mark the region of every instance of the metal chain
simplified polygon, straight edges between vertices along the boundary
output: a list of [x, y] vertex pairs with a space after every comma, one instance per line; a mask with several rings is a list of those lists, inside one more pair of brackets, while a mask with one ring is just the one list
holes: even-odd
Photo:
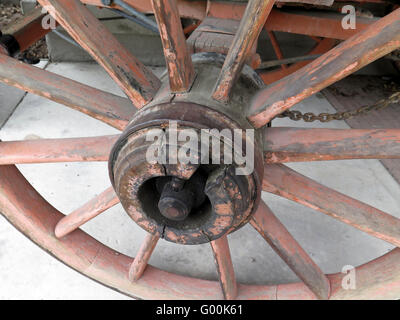
[[321, 113], [317, 115], [311, 112], [303, 113], [299, 111], [293, 110], [288, 110], [277, 116], [277, 118], [283, 118], [287, 117], [292, 120], [297, 121], [302, 120], [306, 122], [312, 122], [316, 121], [325, 122], [329, 122], [335, 120], [345, 120], [357, 116], [362, 115], [375, 111], [383, 109], [387, 107], [392, 104], [400, 102], [400, 91], [397, 91], [385, 99], [383, 99], [374, 104], [361, 107], [355, 110], [351, 111], [331, 113]]

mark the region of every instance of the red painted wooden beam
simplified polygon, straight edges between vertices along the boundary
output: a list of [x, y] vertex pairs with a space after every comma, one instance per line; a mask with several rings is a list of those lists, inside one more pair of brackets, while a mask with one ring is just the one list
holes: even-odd
[[328, 160], [359, 159], [400, 159], [400, 129], [317, 129], [293, 128], [276, 127], [264, 129], [264, 157], [266, 163], [275, 163]]
[[265, 203], [262, 200], [259, 207], [253, 216], [250, 223], [270, 245], [274, 250], [285, 262], [293, 271], [309, 288], [319, 299], [328, 299], [330, 292], [330, 284], [328, 279], [322, 271], [293, 237]]
[[190, 89], [194, 79], [195, 73], [191, 58], [187, 48], [185, 34], [184, 36], [182, 25], [178, 11], [176, 0], [152, 0], [152, 4], [154, 9], [154, 13], [159, 27], [161, 39], [164, 50], [164, 55], [169, 75], [169, 82], [171, 90], [173, 93], [186, 92]]
[[105, 92], [61, 76], [21, 62], [13, 58], [0, 54], [0, 80], [6, 84], [43, 97], [79, 111], [108, 124], [118, 129], [123, 130], [134, 115], [137, 110], [129, 99]]
[[13, 164], [42, 163], [67, 162], [103, 161], [108, 161], [110, 152], [113, 145], [116, 141], [118, 137], [116, 134], [111, 136], [76, 138], [52, 139], [44, 139], [20, 141], [8, 141], [0, 142], [0, 165]]
[[213, 251], [216, 265], [221, 286], [225, 299], [230, 300], [236, 299], [238, 291], [231, 257], [230, 252], [227, 236], [224, 236], [211, 242], [211, 246]]
[[265, 166], [263, 184], [263, 190], [275, 194], [304, 205], [321, 212], [373, 236], [388, 242], [396, 246], [400, 246], [400, 219], [359, 201], [320, 184], [313, 180], [304, 176], [281, 164], [271, 164]]
[[49, 12], [71, 36], [77, 42], [103, 67], [137, 107], [140, 108], [150, 101], [158, 90], [161, 84], [158, 78], [129, 52], [126, 48], [123, 47], [109, 30], [78, 0], [39, 0], [40, 4], [49, 8]]
[[216, 100], [226, 102], [229, 100], [230, 93], [243, 68], [245, 62], [253, 47], [254, 46], [271, 10], [275, 0], [250, 0], [247, 6], [239, 27], [221, 70], [212, 97]]
[[67, 235], [98, 215], [119, 203], [119, 200], [112, 187], [110, 187], [94, 198], [82, 206], [60, 220], [57, 224], [55, 228], [55, 234], [58, 239]]

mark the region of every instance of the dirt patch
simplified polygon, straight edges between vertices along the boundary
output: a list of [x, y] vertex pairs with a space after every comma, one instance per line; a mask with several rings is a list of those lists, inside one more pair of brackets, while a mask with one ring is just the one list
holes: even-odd
[[[5, 27], [13, 23], [14, 21], [23, 16], [22, 11], [19, 5], [9, 4], [0, 4], [0, 30], [5, 29]], [[46, 46], [45, 38], [43, 38], [37, 42], [29, 48], [24, 52], [20, 54], [18, 58], [26, 60], [31, 60], [31, 61], [39, 59], [47, 59], [48, 57], [47, 44]]]

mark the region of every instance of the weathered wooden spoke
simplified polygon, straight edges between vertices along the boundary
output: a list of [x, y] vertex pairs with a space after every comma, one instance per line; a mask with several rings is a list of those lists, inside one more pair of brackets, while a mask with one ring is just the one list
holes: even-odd
[[221, 287], [223, 292], [224, 298], [228, 300], [232, 300], [236, 298], [238, 292], [236, 280], [233, 266], [227, 236], [224, 236], [220, 238], [211, 242], [211, 245], [213, 252], [218, 274], [219, 279]]
[[57, 224], [55, 228], [55, 234], [58, 239], [67, 235], [78, 228], [85, 223], [94, 218], [103, 212], [119, 203], [119, 200], [112, 187], [110, 187], [94, 198], [82, 206], [60, 220]]
[[164, 50], [164, 54], [169, 75], [169, 80], [171, 91], [176, 93], [189, 91], [195, 76], [195, 73], [191, 59], [186, 45], [186, 41], [181, 22], [176, 1], [177, 0], [152, 0], [152, 4], [154, 9], [154, 13], [157, 21]]
[[[272, 31], [267, 30], [268, 35], [273, 48], [277, 59], [281, 60], [285, 58], [284, 57], [281, 49], [279, 45], [278, 41], [274, 32]], [[281, 66], [282, 69], [286, 69], [287, 67], [287, 65], [283, 64]]]
[[400, 47], [400, 8], [391, 13], [360, 32], [301, 69], [284, 78], [258, 93], [251, 104], [248, 117], [254, 126], [258, 128], [263, 126], [270, 122], [273, 118], [287, 109], [335, 82], [358, 70], [366, 65]]
[[239, 27], [220, 73], [213, 94], [213, 99], [227, 102], [229, 99], [230, 93], [243, 67], [244, 63], [255, 43], [262, 29], [275, 1], [276, 0], [250, 0], [247, 6]]
[[134, 282], [140, 279], [144, 272], [147, 266], [149, 260], [156, 246], [158, 241], [160, 238], [160, 234], [147, 234], [145, 239], [142, 244], [135, 258], [130, 267], [128, 276], [130, 281]]
[[400, 129], [313, 129], [276, 127], [264, 129], [264, 157], [266, 163], [276, 163], [310, 161], [354, 159], [384, 159], [389, 158], [396, 159], [400, 159]]
[[79, 111], [108, 124], [118, 129], [123, 130], [136, 111], [130, 100], [113, 94], [102, 91], [50, 72], [28, 65], [8, 56], [0, 54], [0, 80], [6, 84], [43, 97]]
[[253, 216], [250, 223], [270, 245], [274, 250], [285, 262], [293, 271], [309, 288], [319, 299], [328, 299], [330, 291], [330, 284], [328, 279], [320, 269], [304, 250], [293, 237], [265, 203], [261, 201], [259, 207]]
[[400, 219], [397, 218], [359, 201], [320, 184], [311, 179], [304, 176], [281, 164], [271, 164], [265, 166], [263, 185], [263, 190], [281, 196], [319, 211], [380, 239], [384, 240], [396, 246], [400, 246]]
[[[300, 69], [310, 63], [313, 60], [305, 60], [307, 61], [302, 61], [289, 65], [285, 68], [281, 68], [270, 70], [258, 70], [258, 74], [267, 85], [271, 84]], [[333, 48], [336, 44], [337, 40], [333, 39], [325, 38], [318, 41], [314, 47], [307, 53], [307, 56], [313, 56], [320, 55], [328, 51]]]
[[128, 50], [123, 47], [106, 27], [78, 0], [39, 0], [40, 4], [48, 9], [49, 12], [66, 31], [103, 67], [123, 90], [135, 105], [136, 107], [140, 108], [152, 99], [160, 86], [160, 82], [158, 78], [132, 55]]
[[27, 140], [23, 141], [8, 141], [0, 142], [0, 165], [15, 164], [40, 163], [69, 162], [104, 161], [108, 161], [110, 151], [118, 136], [113, 135], [111, 136], [76, 138], [52, 139]]

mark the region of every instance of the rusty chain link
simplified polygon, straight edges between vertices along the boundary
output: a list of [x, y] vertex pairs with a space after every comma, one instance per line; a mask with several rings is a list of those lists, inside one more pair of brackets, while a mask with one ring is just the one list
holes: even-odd
[[331, 113], [321, 113], [317, 115], [311, 112], [303, 113], [299, 111], [293, 110], [288, 110], [277, 116], [277, 118], [285, 118], [287, 117], [294, 121], [302, 120], [306, 122], [312, 122], [317, 121], [324, 122], [329, 122], [335, 120], [346, 120], [353, 117], [369, 113], [369, 112], [374, 111], [380, 110], [385, 108], [392, 104], [400, 102], [400, 91], [397, 91], [385, 99], [380, 100], [374, 104], [370, 105], [363, 106], [355, 110], [351, 111]]

